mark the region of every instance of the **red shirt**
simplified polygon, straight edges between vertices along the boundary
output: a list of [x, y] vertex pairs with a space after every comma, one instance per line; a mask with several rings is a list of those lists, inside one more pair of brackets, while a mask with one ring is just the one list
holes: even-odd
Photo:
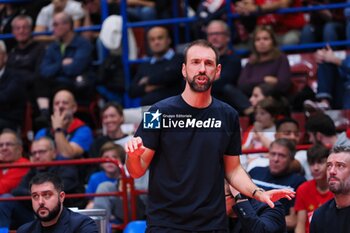
[[[294, 207], [296, 211], [305, 210], [307, 211], [308, 215], [314, 211], [316, 209], [329, 200], [333, 198], [333, 193], [329, 191], [321, 194], [317, 189], [316, 186], [316, 182], [315, 180], [311, 180], [304, 183], [299, 186], [296, 192], [296, 198]], [[306, 224], [305, 228], [307, 233], [309, 232], [309, 218], [307, 218]]]
[[[290, 30], [294, 29], [298, 29], [300, 30], [305, 25], [305, 21], [304, 14], [302, 13], [293, 13], [289, 14], [266, 14], [258, 17], [257, 25], [272, 25], [276, 33], [284, 33]], [[277, 0], [255, 0], [256, 4], [261, 6], [262, 5], [269, 3], [279, 1]], [[293, 0], [293, 4], [289, 7], [298, 7], [302, 6], [301, 1], [302, 0]]]
[[[18, 186], [22, 179], [27, 173], [29, 170], [29, 168], [12, 168], [8, 169], [0, 169], [0, 194], [9, 193], [15, 188]], [[25, 163], [29, 162], [28, 159], [22, 157], [19, 159], [14, 163]]]

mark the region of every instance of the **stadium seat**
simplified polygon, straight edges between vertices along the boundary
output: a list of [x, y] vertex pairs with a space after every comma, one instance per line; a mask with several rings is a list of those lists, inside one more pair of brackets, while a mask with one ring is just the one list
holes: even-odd
[[144, 233], [146, 229], [146, 221], [136, 220], [138, 221], [132, 221], [128, 223], [123, 232], [124, 233]]

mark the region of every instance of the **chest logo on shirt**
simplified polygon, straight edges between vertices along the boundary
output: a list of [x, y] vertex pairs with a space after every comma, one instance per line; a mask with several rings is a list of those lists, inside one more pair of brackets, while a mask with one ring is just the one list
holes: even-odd
[[146, 129], [160, 129], [161, 127], [161, 117], [162, 113], [159, 112], [159, 108], [156, 112], [144, 112], [143, 119], [143, 128]]
[[160, 113], [158, 108], [158, 110], [154, 112], [144, 112], [143, 119], [143, 129], [153, 129], [170, 128], [174, 129], [179, 128], [217, 128], [215, 129], [221, 128], [222, 121], [215, 118], [214, 117], [205, 119], [197, 119], [192, 117], [192, 115], [182, 114], [164, 114]]

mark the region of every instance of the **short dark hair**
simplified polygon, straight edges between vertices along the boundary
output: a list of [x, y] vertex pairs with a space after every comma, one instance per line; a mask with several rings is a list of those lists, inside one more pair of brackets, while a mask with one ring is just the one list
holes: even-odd
[[336, 129], [334, 121], [328, 115], [324, 113], [316, 113], [308, 118], [305, 125], [305, 129], [309, 132], [315, 133], [319, 132], [327, 136], [332, 136], [336, 135]]
[[188, 51], [191, 47], [196, 46], [200, 46], [205, 48], [209, 48], [213, 50], [215, 54], [216, 58], [216, 65], [220, 64], [219, 63], [219, 56], [220, 56], [218, 51], [211, 43], [206, 40], [202, 39], [198, 39], [200, 40], [196, 40], [187, 45], [185, 49], [184, 50], [184, 62], [186, 65], [187, 61], [187, 57]]
[[276, 124], [276, 131], [278, 132], [281, 126], [282, 125], [286, 123], [292, 123], [296, 125], [299, 130], [299, 124], [295, 119], [288, 117], [286, 117], [281, 119], [277, 121], [276, 120], [275, 126]]
[[313, 164], [314, 163], [322, 160], [323, 159], [328, 157], [330, 153], [330, 149], [325, 146], [324, 145], [320, 143], [317, 143], [315, 144], [307, 150], [307, 160], [309, 164]]
[[280, 114], [280, 110], [281, 110], [280, 106], [277, 100], [270, 96], [267, 97], [261, 100], [257, 103], [256, 108], [259, 107], [263, 109], [269, 113], [274, 118], [278, 115]]
[[279, 145], [284, 147], [288, 149], [290, 153], [291, 154], [289, 154], [291, 158], [294, 158], [296, 152], [296, 148], [294, 142], [293, 144], [292, 140], [287, 139], [283, 138], [279, 138], [272, 142], [269, 148], [271, 151], [271, 148], [275, 145]]
[[23, 146], [23, 142], [20, 136], [17, 132], [12, 129], [8, 128], [4, 128], [0, 133], [0, 137], [3, 134], [13, 134], [11, 135], [15, 136], [16, 142], [19, 146]]
[[64, 187], [63, 182], [59, 176], [53, 173], [49, 172], [42, 172], [44, 173], [39, 173], [33, 177], [30, 181], [29, 186], [30, 191], [33, 184], [34, 185], [38, 185], [48, 182], [52, 183], [55, 189], [59, 192], [63, 191], [64, 189]]
[[343, 153], [341, 152], [349, 153], [350, 155], [350, 146], [349, 146], [337, 145], [339, 146], [335, 146], [331, 149], [331, 153]]
[[118, 103], [113, 102], [109, 102], [105, 104], [101, 110], [101, 114], [103, 114], [109, 107], [113, 107], [115, 110], [116, 108], [116, 110], [120, 116], [121, 116], [125, 115], [123, 113], [123, 109], [122, 105], [121, 105]]
[[119, 158], [123, 165], [125, 163], [125, 159], [126, 155], [124, 148], [122, 146], [111, 141], [107, 141], [109, 142], [104, 143], [100, 150], [100, 156], [102, 156], [106, 151], [115, 150], [117, 153]]

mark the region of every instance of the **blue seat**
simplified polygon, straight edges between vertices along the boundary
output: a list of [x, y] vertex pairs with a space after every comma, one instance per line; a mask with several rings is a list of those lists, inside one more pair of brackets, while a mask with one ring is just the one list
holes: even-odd
[[146, 229], [146, 221], [136, 220], [138, 221], [132, 221], [128, 223], [123, 232], [124, 233], [144, 233]]

